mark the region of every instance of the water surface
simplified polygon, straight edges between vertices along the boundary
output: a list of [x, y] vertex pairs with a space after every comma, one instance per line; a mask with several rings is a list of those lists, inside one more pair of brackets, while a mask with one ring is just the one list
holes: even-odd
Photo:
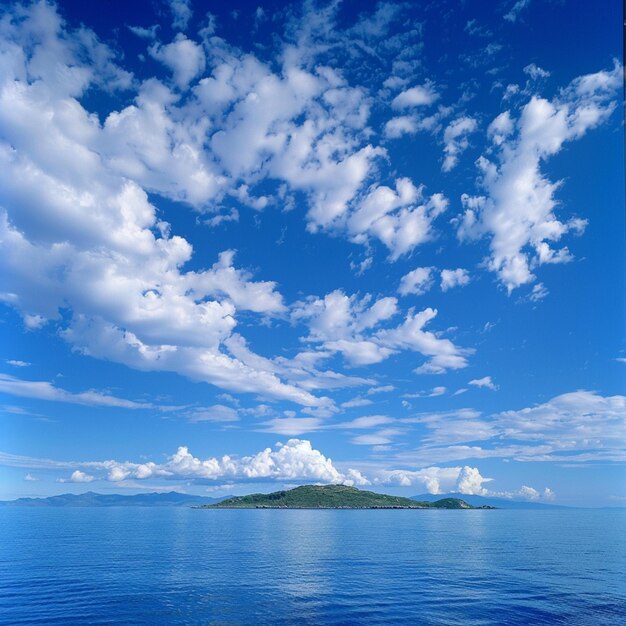
[[626, 623], [626, 511], [610, 510], [491, 511], [417, 510], [197, 510], [182, 508], [0, 508], [0, 623], [5, 624], [425, 624], [565, 624], [614, 625]]

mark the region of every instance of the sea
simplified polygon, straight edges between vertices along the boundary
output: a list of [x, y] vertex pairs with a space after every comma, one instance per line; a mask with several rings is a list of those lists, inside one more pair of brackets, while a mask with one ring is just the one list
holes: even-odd
[[84, 625], [91, 624], [221, 624], [269, 624], [273, 625], [322, 624], [515, 625], [550, 624], [619, 626], [626, 624], [626, 510], [202, 510], [187, 508], [14, 508], [0, 508], [0, 624]]

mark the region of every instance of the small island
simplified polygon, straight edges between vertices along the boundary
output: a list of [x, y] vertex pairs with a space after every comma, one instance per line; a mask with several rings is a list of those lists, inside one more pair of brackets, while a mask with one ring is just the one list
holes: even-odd
[[218, 503], [192, 507], [202, 509], [240, 509], [244, 508], [283, 509], [465, 509], [496, 508], [489, 506], [475, 507], [458, 498], [445, 498], [432, 502], [415, 501], [409, 498], [381, 494], [343, 485], [306, 485], [287, 490], [279, 491], [267, 494], [254, 494], [230, 498]]

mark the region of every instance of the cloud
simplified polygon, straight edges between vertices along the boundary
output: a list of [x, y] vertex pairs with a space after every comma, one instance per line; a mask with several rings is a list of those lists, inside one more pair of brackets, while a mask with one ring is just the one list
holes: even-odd
[[426, 83], [423, 85], [419, 85], [403, 91], [393, 99], [391, 106], [395, 109], [401, 109], [419, 106], [427, 106], [435, 102], [440, 97], [431, 83]]
[[4, 374], [0, 374], [0, 391], [12, 395], [22, 397], [90, 406], [102, 406], [129, 409], [140, 409], [155, 408], [154, 404], [129, 400], [92, 390], [84, 392], [74, 393], [61, 389], [46, 381], [27, 381]]
[[59, 479], [58, 483], [59, 482], [87, 483], [94, 481], [94, 476], [90, 475], [79, 470], [74, 470], [69, 479]]
[[392, 385], [383, 385], [379, 386], [372, 387], [367, 391], [367, 395], [373, 395], [379, 393], [386, 393], [391, 392], [395, 390], [395, 387]]
[[149, 50], [151, 56], [155, 59], [161, 62], [172, 71], [174, 83], [181, 89], [186, 88], [192, 80], [204, 71], [206, 62], [204, 52], [200, 45], [188, 39], [184, 35], [180, 34], [170, 43], [165, 45], [154, 44]]
[[[393, 261], [434, 236], [433, 222], [448, 206], [442, 193], [423, 198], [421, 188], [406, 178], [396, 179], [394, 188], [371, 182], [376, 160], [387, 156], [384, 149], [371, 143], [368, 93], [316, 58], [318, 48], [305, 38], [335, 38], [332, 7], [323, 13], [328, 23], [307, 12], [307, 19], [290, 25], [281, 68], [276, 69], [214, 37], [209, 59], [200, 43], [180, 33], [169, 43], [154, 42], [150, 47], [153, 56], [171, 70], [176, 89], [155, 77], [136, 78], [121, 67], [119, 57], [86, 28], [72, 29], [51, 5], [42, 3], [7, 11], [2, 31], [7, 61], [0, 99], [0, 236], [3, 240], [0, 269], [7, 279], [2, 299], [20, 313], [26, 327], [34, 331], [50, 323], [76, 351], [145, 371], [170, 371], [226, 389], [291, 401], [314, 410], [328, 410], [329, 401], [310, 392], [324, 385], [362, 384], [354, 377], [316, 371], [280, 357], [273, 359], [242, 350], [242, 334], [234, 332], [242, 311], [277, 317], [288, 310], [273, 280], [255, 280], [251, 273], [234, 265], [234, 251], [225, 249], [210, 269], [195, 262], [193, 245], [160, 218], [156, 203], [163, 197], [209, 216], [235, 216], [248, 205], [255, 211], [298, 192], [307, 205], [308, 230], [340, 233], [357, 243], [382, 242]], [[354, 363], [373, 363], [387, 357], [393, 350], [375, 341], [338, 338], [334, 347]], [[126, 89], [123, 108], [110, 110], [103, 120], [87, 109], [83, 94]], [[355, 30], [364, 41], [378, 38], [399, 12], [380, 9], [372, 23], [360, 20]], [[192, 13], [188, 2], [172, 2], [175, 26], [184, 30]], [[267, 183], [268, 191], [260, 194], [255, 186]], [[394, 40], [392, 55], [404, 43]], [[291, 34], [300, 43], [291, 47]], [[347, 41], [335, 41], [348, 50]]]
[[531, 0], [516, 0], [512, 5], [509, 11], [504, 15], [504, 19], [509, 22], [514, 23], [517, 21], [522, 11], [530, 5]]
[[402, 433], [402, 431], [392, 428], [385, 428], [372, 433], [360, 435], [352, 438], [351, 443], [358, 445], [365, 445], [376, 446], [385, 445], [391, 443], [394, 437]]
[[442, 171], [449, 172], [457, 165], [460, 155], [469, 147], [468, 135], [477, 130], [477, 123], [475, 119], [465, 116], [455, 120], [448, 125], [444, 132], [444, 159], [442, 165]]
[[353, 408], [371, 405], [372, 404], [372, 400], [365, 398], [360, 398], [358, 397], [351, 400], [340, 403], [342, 408]]
[[408, 313], [403, 324], [393, 329], [379, 331], [376, 335], [377, 339], [385, 346], [396, 349], [408, 349], [418, 352], [427, 357], [427, 361], [417, 369], [415, 373], [442, 373], [449, 369], [460, 369], [466, 367], [467, 363], [466, 355], [470, 353], [470, 350], [459, 348], [448, 339], [444, 339], [431, 332], [423, 329], [429, 322], [437, 316], [437, 310], [428, 308], [416, 313], [412, 310]]
[[486, 495], [487, 491], [482, 485], [494, 479], [483, 477], [478, 469], [469, 466], [447, 467], [438, 467], [434, 466], [414, 471], [406, 470], [393, 470], [383, 472], [380, 482], [384, 484], [396, 484], [403, 487], [407, 487], [415, 485], [421, 485], [431, 494], [440, 494], [454, 492], [470, 495]]
[[30, 473], [28, 473], [24, 476], [24, 480], [27, 481], [39, 481], [40, 479]]
[[376, 427], [396, 421], [390, 417], [382, 415], [370, 415], [359, 417], [347, 422], [336, 424], [332, 427], [342, 429], [364, 429]]
[[418, 188], [407, 178], [396, 179], [395, 191], [389, 187], [373, 185], [356, 206], [347, 219], [347, 230], [353, 242], [364, 244], [373, 237], [379, 240], [388, 248], [390, 260], [394, 261], [410, 252], [417, 246], [434, 238], [434, 220], [447, 210], [448, 201], [442, 193], [435, 193], [427, 199], [423, 197], [423, 187]]
[[545, 70], [533, 63], [525, 66], [523, 70], [532, 80], [536, 80], [546, 78], [550, 76], [550, 72]]
[[31, 365], [31, 363], [25, 361], [19, 360], [14, 360], [10, 359], [12, 360], [6, 360], [5, 362], [9, 365], [13, 366], [14, 367], [22, 368], [27, 367]]
[[195, 408], [186, 412], [185, 414], [188, 420], [192, 422], [234, 422], [240, 420], [239, 415], [237, 410], [231, 407], [219, 404], [218, 404], [202, 408]]
[[169, 0], [169, 6], [173, 17], [172, 27], [175, 29], [185, 30], [193, 14], [191, 7], [191, 0]]
[[401, 278], [400, 285], [398, 289], [398, 293], [403, 296], [409, 294], [422, 295], [430, 289], [433, 283], [432, 275], [434, 268], [430, 267], [417, 267], [417, 268], [406, 274]]
[[262, 423], [263, 427], [262, 432], [268, 432], [290, 436], [297, 436], [319, 430], [323, 427], [323, 420], [315, 417], [287, 417], [283, 418], [275, 418]]
[[128, 25], [127, 28], [134, 34], [139, 37], [143, 39], [153, 40], [156, 39], [157, 30], [159, 29], [159, 25], [155, 25], [148, 27], [132, 26]]
[[462, 195], [464, 213], [458, 222], [458, 237], [463, 240], [490, 238], [490, 255], [486, 264], [498, 277], [509, 293], [516, 288], [535, 280], [534, 270], [541, 265], [567, 262], [573, 258], [567, 247], [556, 248], [555, 244], [568, 233], [580, 233], [585, 229], [586, 221], [575, 217], [562, 222], [554, 215], [557, 202], [555, 195], [562, 182], [551, 183], [541, 171], [541, 164], [560, 151], [565, 143], [581, 137], [589, 130], [603, 123], [616, 108], [615, 94], [621, 83], [621, 66], [616, 61], [613, 69], [575, 78], [553, 101], [535, 95], [525, 104], [517, 121], [513, 122], [510, 111], [497, 117], [489, 127], [488, 132], [498, 150], [498, 164], [481, 155], [477, 162], [481, 175], [480, 184], [486, 194], [478, 196]]
[[[138, 463], [109, 460], [76, 462], [47, 460], [0, 453], [0, 464], [15, 467], [50, 469], [72, 469], [71, 479], [61, 479], [61, 482], [86, 482], [103, 478], [116, 483], [129, 479], [144, 480], [155, 478], [177, 480], [214, 481], [223, 479], [232, 480], [297, 481], [357, 485], [369, 484], [368, 480], [356, 469], [348, 469], [344, 472], [338, 470], [330, 459], [314, 448], [308, 440], [290, 439], [284, 443], [277, 443], [273, 449], [269, 447], [251, 456], [236, 457], [225, 455], [220, 458], [212, 457], [203, 460], [192, 455], [187, 446], [182, 446], [162, 464], [151, 462]], [[84, 470], [92, 472], [95, 476], [86, 474]]]
[[493, 382], [490, 376], [486, 376], [482, 378], [470, 380], [468, 384], [480, 388], [485, 388], [490, 389], [494, 391], [498, 388]]
[[523, 409], [506, 411], [485, 417], [475, 411], [464, 410], [455, 414], [424, 414], [401, 420], [405, 423], [417, 422], [424, 425], [430, 433], [421, 440], [421, 446], [412, 452], [403, 452], [395, 457], [401, 463], [423, 465], [472, 459], [511, 459], [520, 462], [558, 462], [572, 464], [603, 462], [620, 462], [626, 460], [624, 441], [626, 437], [626, 396], [602, 396], [593, 392], [580, 390], [557, 396], [545, 403]]
[[470, 278], [468, 270], [462, 268], [458, 268], [453, 270], [445, 269], [441, 271], [441, 289], [445, 292], [452, 288], [459, 286], [465, 286], [470, 283]]
[[337, 289], [323, 298], [312, 298], [295, 304], [292, 313], [293, 320], [309, 320], [310, 333], [306, 340], [310, 342], [320, 342], [325, 350], [341, 353], [350, 364], [356, 366], [373, 364], [383, 361], [396, 352], [406, 350], [420, 353], [429, 359], [418, 369], [418, 373], [442, 373], [448, 369], [458, 369], [467, 366], [466, 356], [470, 352], [457, 347], [448, 339], [442, 338], [422, 328], [437, 316], [437, 311], [429, 308], [417, 313], [412, 309], [408, 312], [403, 323], [395, 327], [375, 329], [397, 314], [397, 299], [389, 297], [379, 299], [372, 303], [371, 296], [367, 295], [360, 299], [355, 296], [348, 296]]

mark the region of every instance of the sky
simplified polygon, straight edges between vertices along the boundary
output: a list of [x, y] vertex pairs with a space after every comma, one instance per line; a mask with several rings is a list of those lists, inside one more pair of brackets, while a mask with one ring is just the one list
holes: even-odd
[[0, 18], [0, 499], [86, 491], [132, 493], [174, 490], [209, 496], [271, 491], [307, 483], [341, 483], [398, 495], [464, 493], [582, 506], [626, 506], [626, 394], [623, 87], [620, 5], [544, 0], [377, 2], [218, 2], [171, 0], [101, 3], [64, 0], [3, 4]]

